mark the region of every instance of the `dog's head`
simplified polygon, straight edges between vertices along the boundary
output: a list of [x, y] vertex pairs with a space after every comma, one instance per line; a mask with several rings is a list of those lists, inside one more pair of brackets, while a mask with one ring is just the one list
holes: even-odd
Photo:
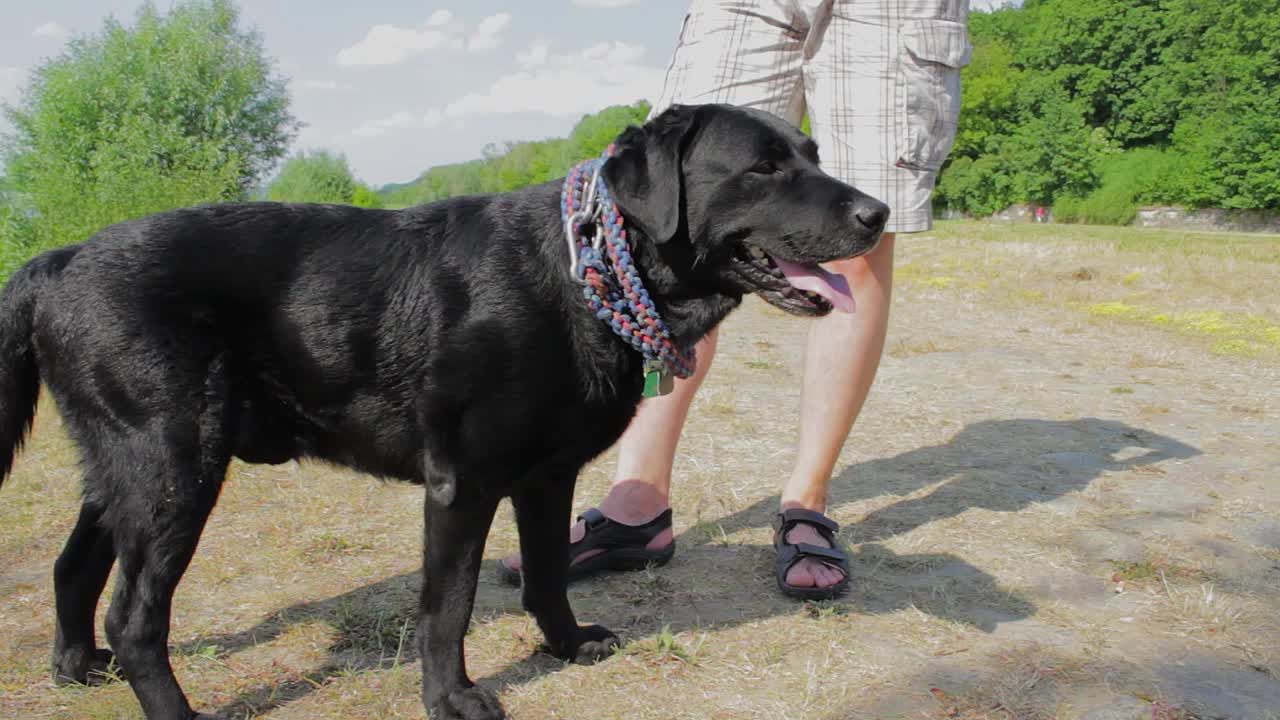
[[818, 263], [860, 255], [875, 248], [889, 214], [887, 206], [820, 170], [816, 144], [793, 126], [767, 112], [724, 105], [676, 106], [638, 128], [630, 128], [617, 139], [614, 156], [605, 166], [604, 175], [626, 220], [639, 228], [656, 247], [659, 267], [648, 267], [659, 290], [670, 296], [740, 295], [752, 291], [774, 305], [797, 315], [823, 315], [834, 307], [851, 311], [853, 302], [843, 278], [821, 269]]

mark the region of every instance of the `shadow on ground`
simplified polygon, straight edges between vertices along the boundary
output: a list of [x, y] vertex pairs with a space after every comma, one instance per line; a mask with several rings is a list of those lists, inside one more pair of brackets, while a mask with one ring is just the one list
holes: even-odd
[[[908, 607], [990, 632], [1000, 623], [1029, 617], [1037, 608], [1027, 599], [1000, 589], [991, 576], [951, 554], [898, 555], [877, 542], [976, 507], [1010, 513], [1082, 490], [1103, 472], [1129, 469], [1197, 455], [1200, 451], [1174, 439], [1114, 421], [1089, 418], [1070, 421], [1018, 419], [979, 422], [968, 426], [945, 443], [850, 466], [832, 480], [830, 508], [874, 497], [911, 495], [932, 487], [928, 492], [880, 508], [843, 530], [842, 539], [851, 546], [852, 591], [834, 605], [846, 611], [869, 614], [893, 612]], [[405, 573], [335, 597], [278, 611], [252, 628], [175, 648], [189, 653], [201, 646], [215, 645], [228, 653], [273, 640], [293, 624], [321, 620], [338, 628], [339, 638], [331, 650], [331, 662], [316, 670], [303, 682], [252, 689], [221, 709], [222, 715], [237, 719], [259, 714], [307, 695], [328, 678], [351, 669], [380, 667], [417, 658], [412, 641], [403, 638], [417, 607], [418, 575]], [[588, 582], [574, 589], [574, 601], [591, 618], [632, 637], [652, 632], [665, 623], [676, 633], [695, 625], [706, 631], [798, 612], [797, 604], [772, 593], [743, 592], [742, 584], [757, 582], [748, 577], [723, 589], [710, 585], [693, 597], [700, 609], [682, 623], [660, 615], [664, 603], [652, 603], [658, 614], [636, 616], [634, 605], [620, 601], [616, 582]], [[692, 564], [694, 574], [707, 575], [725, 571], [724, 558], [705, 530], [689, 530], [676, 539], [681, 549], [677, 564]], [[556, 671], [563, 663], [546, 655], [535, 654], [481, 680], [484, 685], [499, 690]], [[483, 577], [476, 603], [476, 622], [519, 610], [518, 592]], [[778, 505], [776, 494], [713, 522], [723, 533], [769, 526]], [[768, 546], [738, 545], [731, 549], [761, 563], [756, 575], [770, 575], [772, 550]], [[940, 582], [962, 591], [967, 603], [957, 605], [947, 599], [959, 593], [937, 593]], [[657, 580], [657, 594], [670, 590], [670, 582]], [[873, 577], [876, 583], [858, 583], [860, 577]]]

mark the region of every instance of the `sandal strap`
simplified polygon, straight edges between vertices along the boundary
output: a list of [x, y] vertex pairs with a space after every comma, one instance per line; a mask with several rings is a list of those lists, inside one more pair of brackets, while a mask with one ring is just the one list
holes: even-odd
[[569, 546], [571, 558], [591, 550], [609, 550], [623, 548], [643, 548], [664, 530], [672, 528], [672, 509], [668, 508], [647, 523], [634, 526], [618, 522], [607, 517], [597, 508], [593, 507], [583, 512], [578, 518], [585, 523], [585, 532], [582, 540]]
[[[850, 574], [847, 554], [836, 538], [840, 526], [822, 513], [805, 509], [795, 508], [779, 512], [775, 517], [775, 530], [774, 543], [776, 550], [776, 571], [780, 583], [787, 572], [802, 558], [811, 557], [842, 572], [846, 579]], [[807, 543], [791, 543], [786, 540], [787, 533], [797, 524], [803, 524], [811, 526], [830, 543], [832, 547], [828, 547]]]
[[776, 525], [780, 531], [788, 529], [795, 523], [803, 523], [816, 526], [833, 534], [839, 532], [839, 524], [819, 512], [801, 508], [791, 508], [779, 512], [776, 517]]
[[796, 554], [802, 556], [818, 557], [825, 561], [829, 560], [835, 563], [843, 562], [847, 560], [845, 554], [837, 549], [823, 546], [806, 543], [798, 543], [782, 546], [785, 548], [793, 548]]
[[780, 546], [777, 551], [777, 563], [780, 574], [785, 574], [799, 560], [806, 557], [813, 557], [824, 563], [842, 571], [848, 577], [848, 557], [839, 548], [831, 548], [804, 543], [797, 544], [785, 544]]
[[578, 520], [585, 522], [588, 530], [593, 529], [608, 521], [608, 519], [597, 507], [591, 507], [578, 516]]

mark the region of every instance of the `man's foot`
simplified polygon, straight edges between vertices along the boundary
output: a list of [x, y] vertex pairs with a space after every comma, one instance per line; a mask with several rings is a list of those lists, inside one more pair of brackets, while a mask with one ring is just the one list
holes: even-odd
[[846, 553], [834, 540], [839, 526], [821, 513], [792, 507], [778, 514], [775, 536], [776, 560], [776, 577], [779, 587], [785, 594], [806, 599], [828, 599], [842, 593], [848, 583], [848, 566]]
[[[674, 553], [674, 539], [670, 510], [664, 497], [657, 496], [643, 483], [622, 482], [614, 486], [599, 507], [584, 512], [570, 530], [570, 581], [606, 570], [642, 569], [650, 564], [664, 565]], [[514, 586], [520, 584], [521, 557], [517, 554], [498, 560], [498, 571], [501, 578]]]
[[[836, 585], [845, 579], [846, 575], [838, 569], [817, 559], [802, 556], [787, 572], [785, 578], [786, 584], [795, 587], [806, 587], [827, 588]], [[830, 542], [811, 526], [797, 523], [786, 535], [786, 542], [792, 544], [804, 543], [824, 547], [832, 547]]]

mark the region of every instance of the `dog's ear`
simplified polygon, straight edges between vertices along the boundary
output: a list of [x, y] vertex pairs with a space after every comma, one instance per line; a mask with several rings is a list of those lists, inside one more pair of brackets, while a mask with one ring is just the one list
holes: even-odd
[[630, 128], [619, 137], [612, 156], [604, 165], [604, 177], [623, 215], [657, 243], [663, 243], [671, 239], [679, 228], [684, 188], [682, 166], [682, 157], [686, 142], [695, 129], [695, 107], [674, 105], [639, 128]]

